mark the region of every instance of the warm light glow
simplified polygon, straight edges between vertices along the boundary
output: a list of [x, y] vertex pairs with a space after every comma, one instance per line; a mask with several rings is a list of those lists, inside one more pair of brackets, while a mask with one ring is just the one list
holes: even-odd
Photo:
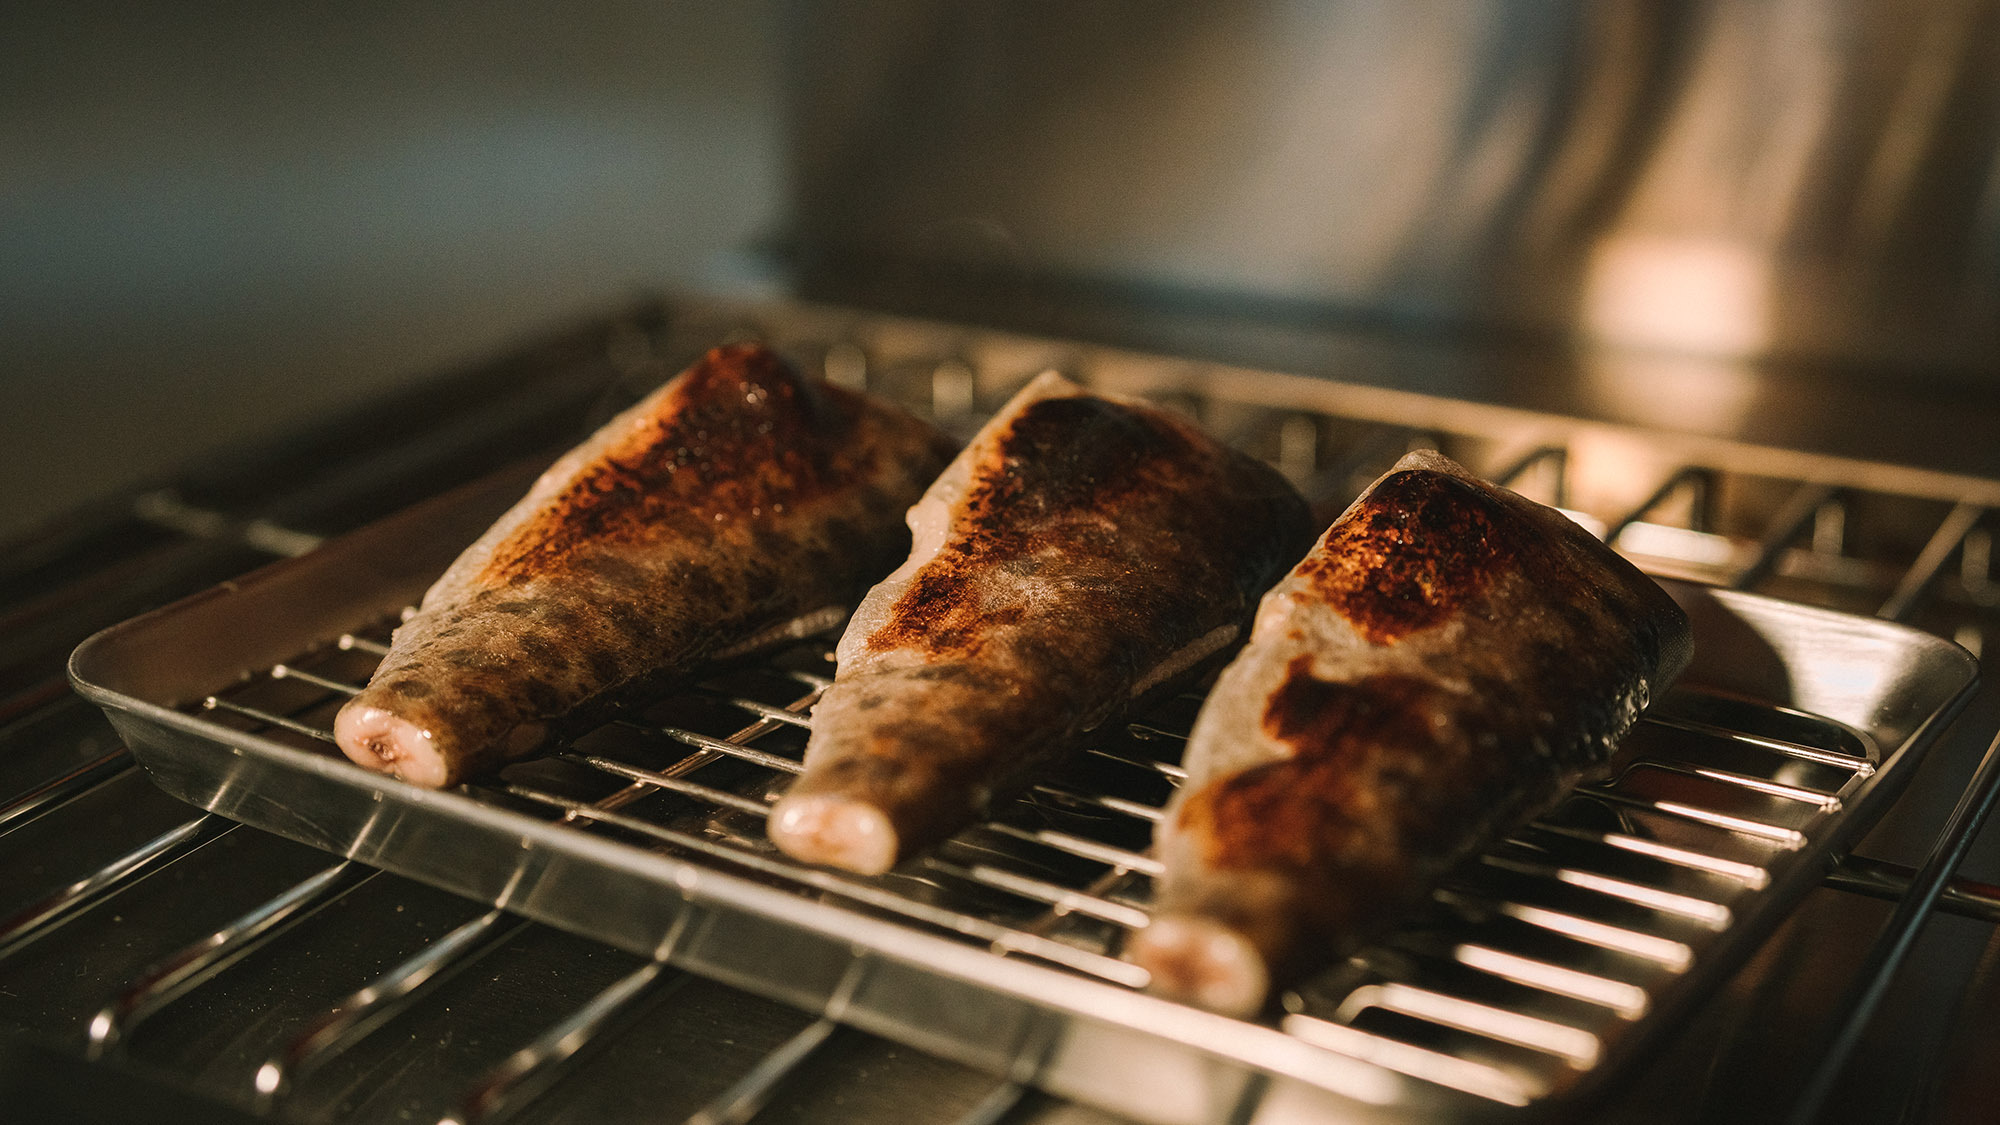
[[1610, 238], [1596, 248], [1587, 273], [1583, 296], [1583, 323], [1588, 332], [1617, 343], [1710, 354], [1743, 355], [1758, 353], [1771, 341], [1769, 259], [1741, 245], [1724, 240], [1628, 235]]
[[1294, 1013], [1283, 1018], [1281, 1030], [1302, 1041], [1433, 1083], [1457, 1089], [1509, 1105], [1524, 1107], [1547, 1092], [1546, 1086], [1525, 1075], [1375, 1035], [1329, 1021]]
[[1557, 871], [1557, 878], [1562, 882], [1628, 901], [1642, 906], [1692, 919], [1717, 930], [1725, 928], [1733, 915], [1727, 906], [1592, 873], [1565, 868]]
[[1627, 953], [1653, 960], [1675, 971], [1685, 971], [1693, 959], [1692, 949], [1683, 943], [1618, 927], [1557, 911], [1515, 903], [1501, 905], [1502, 912], [1525, 923], [1594, 945]]
[[1644, 990], [1633, 984], [1594, 975], [1474, 944], [1459, 944], [1453, 951], [1454, 958], [1467, 966], [1523, 985], [1609, 1007], [1625, 1018], [1637, 1019], [1649, 1008], [1649, 1000]]
[[1666, 845], [1639, 837], [1616, 833], [1607, 833], [1598, 837], [1601, 842], [1624, 850], [1678, 864], [1708, 871], [1734, 879], [1754, 888], [1761, 888], [1768, 884], [1768, 874], [1763, 869], [1751, 864], [1732, 861]]
[[1375, 1007], [1565, 1058], [1573, 1065], [1585, 1069], [1596, 1063], [1602, 1047], [1595, 1035], [1578, 1028], [1399, 983], [1392, 982], [1358, 988], [1342, 1004], [1338, 1018], [1349, 1022], [1363, 1009]]

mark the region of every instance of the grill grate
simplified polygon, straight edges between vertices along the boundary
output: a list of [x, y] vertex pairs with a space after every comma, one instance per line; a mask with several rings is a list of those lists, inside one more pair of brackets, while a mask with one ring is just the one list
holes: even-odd
[[[1388, 943], [1289, 996], [1282, 1028], [1299, 1039], [1501, 1101], [1529, 1100], [1588, 1068], [1691, 963], [1735, 898], [1766, 886], [1769, 863], [1810, 831], [1873, 766], [1845, 731], [1802, 716], [1681, 692], [1635, 736], [1615, 781], [1578, 798], [1439, 891], [1428, 913]], [[804, 647], [770, 670], [793, 694], [733, 690], [681, 701], [698, 713], [681, 721], [623, 724], [596, 748], [582, 740], [556, 764], [479, 791], [482, 800], [664, 848], [683, 846], [809, 895], [834, 895], [862, 910], [962, 914], [939, 902], [996, 903], [1026, 945], [920, 921], [1008, 956], [1044, 959], [1079, 973], [1118, 972], [1117, 933], [1140, 923], [1153, 862], [1139, 851], [1165, 791], [1185, 716], [1150, 717], [1088, 753], [1091, 776], [1129, 771], [1112, 789], [1073, 788], [1064, 776], [897, 886], [885, 888], [790, 867], [746, 828], [795, 764], [799, 715], [810, 703], [818, 653]], [[1992, 484], [1732, 448], [1667, 459], [1640, 473], [1660, 482], [1643, 497], [1572, 513], [1655, 573], [1771, 591], [1927, 626], [1979, 652], [2000, 599], [1989, 567], [1996, 495]], [[1548, 502], [1568, 505], [1601, 470], [1567, 432], [1515, 441], [1521, 418], [1459, 404], [1290, 387], [1262, 399], [1317, 405], [1242, 413], [1228, 391], [1254, 385], [1227, 372], [1192, 381], [1156, 365], [1133, 391], [1191, 384], [1183, 403], [1217, 430], [1269, 457], [1316, 497], [1340, 498], [1411, 446], [1437, 446]], [[824, 355], [829, 376], [931, 402], [941, 418], [967, 423], [1016, 376], [1081, 352], [817, 309], [756, 316], [762, 334], [805, 356]], [[273, 1056], [256, 1080], [265, 1104], [519, 927], [514, 917], [494, 911], [384, 974]], [[208, 718], [233, 730], [284, 730], [297, 745], [323, 740], [330, 711], [382, 652], [379, 629], [303, 655], [216, 699]], [[620, 1012], [671, 985], [673, 974], [634, 975], [511, 1059], [468, 1096], [460, 1120], [487, 1120], [518, 1106]], [[0, 927], [0, 955], [60, 923], [106, 891], [233, 827], [212, 815], [189, 823]], [[832, 1032], [814, 1023], [706, 1111], [708, 1120], [742, 1120]], [[740, 329], [743, 309], [681, 309], [650, 347], [668, 362]], [[1857, 858], [1836, 884], [1891, 898], [1910, 887], [1910, 870]], [[1947, 909], [2000, 918], [2000, 894], [1963, 882], [1944, 895]], [[103, 772], [83, 771], [35, 790], [31, 813], [87, 789]], [[1897, 524], [1922, 523], [1902, 551], [1856, 534], [1875, 526], [1886, 502]], [[250, 920], [219, 932], [212, 972], [258, 932]], [[1005, 1115], [1024, 1088], [1008, 1080], [967, 1121]], [[1742, 495], [1760, 489], [1778, 494], [1755, 519], [1730, 516]], [[680, 819], [652, 812], [665, 801], [682, 801]], [[694, 752], [668, 757], [667, 741]]]
[[[1279, 1026], [1293, 1037], [1505, 1104], [1527, 1105], [1583, 1075], [1734, 922], [1733, 902], [1766, 886], [1771, 860], [1801, 846], [1880, 760], [1864, 736], [1832, 722], [1694, 690], [1673, 693], [1640, 723], [1604, 783], [1591, 785], [1451, 878], [1419, 919], [1386, 942], [1287, 995]], [[1183, 774], [1175, 762], [1196, 697], [1186, 697], [1100, 741], [984, 824], [895, 874], [868, 880], [802, 866], [779, 854], [761, 832], [764, 813], [798, 771], [806, 714], [828, 682], [831, 648], [818, 639], [668, 697], [575, 738], [547, 759], [509, 768], [498, 781], [466, 790], [494, 806], [535, 809], [579, 830], [596, 830], [985, 947], [997, 956], [1024, 957], [1131, 989], [1145, 986], [1145, 972], [1117, 957], [1125, 935], [1144, 926], [1157, 862], [1142, 851], [1167, 793]], [[200, 705], [237, 730], [308, 744], [331, 744], [330, 715], [367, 680], [387, 625], [286, 662]]]

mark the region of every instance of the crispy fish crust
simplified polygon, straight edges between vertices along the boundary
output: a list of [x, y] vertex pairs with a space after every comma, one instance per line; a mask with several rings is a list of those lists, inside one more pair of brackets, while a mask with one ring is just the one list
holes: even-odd
[[355, 762], [425, 786], [444, 787], [530, 751], [544, 740], [548, 721], [643, 677], [677, 674], [723, 651], [854, 601], [908, 546], [900, 517], [954, 453], [954, 443], [927, 423], [868, 397], [804, 378], [766, 348], [748, 344], [718, 348], [560, 459], [515, 506], [454, 562], [400, 629], [370, 684], [336, 716], [336, 742]]
[[770, 816], [770, 837], [793, 857], [873, 875], [956, 831], [1067, 741], [1238, 639], [1256, 598], [1310, 538], [1308, 509], [1284, 479], [1262, 463], [1213, 442], [1188, 422], [1150, 406], [1093, 395], [1051, 372], [1030, 384], [983, 429], [908, 515], [914, 541], [909, 561], [867, 595], [839, 644], [837, 678], [814, 710], [804, 772]]
[[1499, 834], [1544, 808], [1607, 759], [1616, 742], [1689, 658], [1687, 618], [1659, 586], [1560, 513], [1480, 481], [1442, 455], [1427, 452], [1408, 455], [1357, 500], [1260, 605], [1251, 641], [1220, 677], [1192, 730], [1185, 761], [1190, 777], [1166, 810], [1155, 845], [1167, 869], [1158, 885], [1155, 920], [1134, 938], [1127, 955], [1151, 971], [1154, 990], [1213, 1009], [1247, 1015], [1262, 1007], [1271, 984], [1307, 964], [1337, 958], [1376, 934], [1446, 872]]

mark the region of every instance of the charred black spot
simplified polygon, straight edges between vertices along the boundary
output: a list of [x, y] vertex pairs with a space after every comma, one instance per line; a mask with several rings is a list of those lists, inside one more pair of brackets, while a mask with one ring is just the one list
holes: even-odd
[[584, 657], [590, 671], [596, 681], [601, 684], [613, 683], [619, 678], [622, 672], [621, 664], [613, 654], [600, 650], [593, 649], [587, 652]]
[[954, 558], [949, 560], [941, 558], [919, 573], [895, 605], [890, 636], [907, 641], [921, 639], [932, 645], [938, 644], [944, 623], [968, 605], [970, 584], [966, 569], [970, 564]]
[[606, 615], [608, 621], [628, 644], [642, 649], [649, 646], [658, 634], [657, 626], [648, 615], [636, 612], [631, 607], [617, 607], [609, 610]]
[[1403, 863], [1397, 839], [1406, 821], [1437, 800], [1480, 799], [1486, 777], [1464, 761], [1469, 745], [1453, 718], [1464, 698], [1417, 677], [1382, 673], [1346, 683], [1314, 677], [1311, 656], [1300, 655], [1289, 664], [1285, 680], [1270, 699], [1262, 723], [1267, 734], [1292, 746], [1294, 754], [1220, 779], [1194, 795], [1183, 808], [1180, 822], [1203, 837], [1210, 862], [1228, 869], [1278, 868], [1325, 872], [1329, 864], [1394, 869]]
[[[495, 584], [570, 567], [602, 570], [603, 560], [590, 560], [607, 544], [641, 545], [670, 535], [704, 544], [713, 538], [713, 515], [735, 523], [780, 504], [799, 504], [850, 481], [862, 472], [865, 451], [849, 440], [862, 409], [859, 397], [806, 380], [762, 345], [746, 344], [715, 348], [677, 379], [672, 413], [640, 422], [574, 479], [551, 503], [548, 512], [499, 544], [485, 569], [486, 582]], [[603, 573], [606, 581], [625, 581], [622, 575]]]
[[833, 552], [840, 557], [853, 557], [871, 549], [869, 538], [851, 521], [840, 518], [834, 518], [827, 521], [824, 528], [824, 535]]
[[740, 577], [743, 593], [751, 605], [767, 604], [777, 597], [781, 591], [780, 575], [771, 567], [759, 564], [746, 564], [743, 568]]
[[1404, 470], [1381, 481], [1348, 517], [1330, 529], [1323, 544], [1300, 569], [1323, 595], [1372, 643], [1386, 644], [1447, 621], [1459, 606], [1480, 595], [1497, 575], [1514, 565], [1522, 547], [1518, 520], [1492, 491], [1461, 478], [1429, 470]]
[[753, 548], [759, 558], [776, 561], [787, 559], [796, 549], [795, 541], [790, 537], [779, 533], [764, 523], [760, 522], [751, 527], [751, 540]]
[[[1020, 624], [1007, 640], [1023, 661], [1053, 660], [1053, 667], [1078, 667], [1115, 677], [1148, 660], [1145, 654], [1173, 646], [1244, 613], [1306, 534], [1308, 511], [1287, 484], [1266, 466], [1214, 443], [1188, 423], [1155, 409], [1085, 396], [1043, 399], [1026, 406], [998, 436], [954, 515], [947, 543], [899, 599], [869, 643], [875, 650], [910, 647], [938, 656], [966, 656], [990, 641], [997, 628]], [[1040, 571], [1061, 580], [1065, 595], [1057, 601], [1002, 605], [989, 595], [996, 584]], [[1082, 618], [1093, 621], [1089, 642], [1073, 625]], [[1043, 634], [1065, 637], [1064, 643], [1036, 645]]]
[[1030, 510], [1071, 508], [1103, 502], [1108, 493], [1132, 488], [1150, 461], [1185, 459], [1192, 451], [1188, 435], [1163, 424], [1152, 412], [1142, 413], [1103, 399], [1088, 396], [1045, 399], [1032, 404], [1014, 420], [998, 451], [1006, 471], [983, 484], [973, 497], [973, 507], [1002, 508], [1021, 504]]
[[434, 688], [428, 683], [421, 680], [409, 679], [393, 680], [382, 686], [384, 690], [409, 699], [424, 699], [434, 694]]
[[1431, 741], [1434, 736], [1430, 717], [1454, 698], [1426, 681], [1408, 676], [1381, 673], [1355, 682], [1325, 681], [1312, 674], [1312, 658], [1303, 654], [1290, 661], [1285, 680], [1269, 700], [1262, 724], [1271, 737], [1293, 745], [1301, 755], [1328, 760], [1355, 744], [1393, 742], [1406, 745]]
[[564, 708], [570, 700], [560, 686], [543, 677], [525, 677], [519, 684], [519, 690], [522, 698], [536, 714], [550, 714]]
[[695, 602], [715, 605], [725, 596], [723, 586], [710, 568], [698, 563], [689, 562], [682, 567], [676, 577], [677, 583], [687, 598]]

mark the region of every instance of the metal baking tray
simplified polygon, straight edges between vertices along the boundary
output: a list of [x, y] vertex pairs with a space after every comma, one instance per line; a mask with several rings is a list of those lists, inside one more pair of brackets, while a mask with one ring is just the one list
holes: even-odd
[[1583, 1100], [1740, 960], [1891, 801], [1974, 684], [1976, 663], [1958, 646], [1902, 626], [1704, 586], [1667, 583], [1696, 621], [1695, 665], [1622, 746], [1612, 773], [1453, 875], [1395, 936], [1284, 994], [1281, 1014], [1256, 1022], [1231, 1020], [1144, 995], [1142, 972], [1117, 958], [1123, 936], [1147, 921], [1150, 824], [1180, 773], [1173, 761], [1197, 700], [1185, 697], [1095, 741], [984, 825], [882, 879], [858, 879], [790, 864], [762, 838], [760, 812], [797, 768], [806, 710], [831, 667], [823, 638], [746, 662], [574, 739], [562, 752], [451, 792], [421, 790], [351, 766], [327, 744], [333, 710], [367, 674], [399, 612], [528, 484], [538, 466], [524, 465], [420, 505], [313, 551], [98, 634], [72, 656], [73, 684], [106, 712], [160, 787], [200, 808], [831, 1016], [876, 1033], [1152, 1122], [1485, 1119]]

